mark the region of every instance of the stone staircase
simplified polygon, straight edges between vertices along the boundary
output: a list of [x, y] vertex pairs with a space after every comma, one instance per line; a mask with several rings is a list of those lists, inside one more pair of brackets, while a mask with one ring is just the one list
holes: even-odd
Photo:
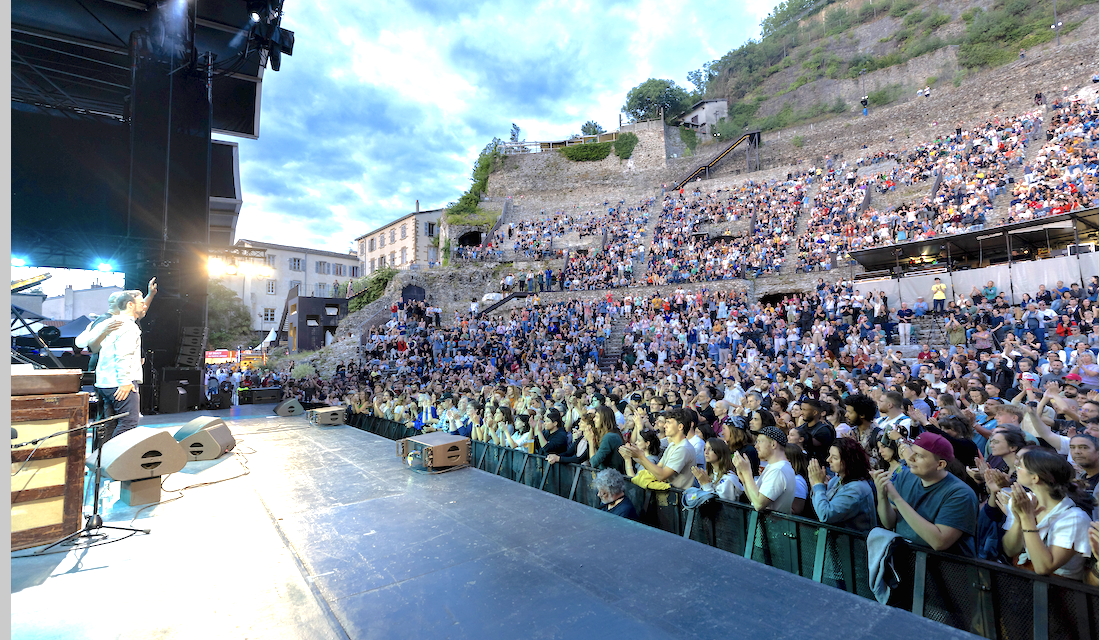
[[661, 216], [663, 204], [662, 200], [658, 198], [651, 207], [647, 224], [645, 230], [647, 240], [646, 249], [640, 259], [640, 264], [638, 259], [633, 260], [634, 280], [635, 283], [643, 282], [648, 274], [648, 266], [654, 238], [655, 229]]
[[806, 194], [801, 211], [798, 217], [795, 234], [784, 255], [783, 265], [780, 274], [794, 274], [797, 267], [799, 250], [797, 244], [797, 238], [802, 236], [807, 232], [810, 219], [810, 211], [815, 198], [820, 190], [821, 179], [817, 179], [811, 185]]
[[612, 372], [614, 368], [621, 361], [623, 350], [623, 342], [625, 334], [625, 330], [628, 323], [628, 319], [620, 315], [614, 315], [611, 321], [611, 333], [609, 337], [605, 342], [603, 350], [600, 355], [598, 364], [601, 371], [608, 372]]
[[913, 326], [910, 345], [904, 346], [898, 345], [896, 335], [892, 349], [901, 351], [904, 358], [908, 360], [915, 360], [922, 344], [927, 344], [934, 348], [943, 349], [948, 347], [948, 340], [946, 332], [943, 326], [943, 320], [926, 315], [922, 317], [913, 319]]

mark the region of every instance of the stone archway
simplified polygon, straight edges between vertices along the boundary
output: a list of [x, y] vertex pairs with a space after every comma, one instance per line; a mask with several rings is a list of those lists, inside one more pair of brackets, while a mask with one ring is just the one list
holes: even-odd
[[482, 245], [482, 231], [473, 230], [462, 234], [458, 239], [458, 246], [463, 247], [476, 247]]

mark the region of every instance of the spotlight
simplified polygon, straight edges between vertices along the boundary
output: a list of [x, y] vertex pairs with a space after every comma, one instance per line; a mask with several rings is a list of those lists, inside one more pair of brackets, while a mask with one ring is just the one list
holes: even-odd
[[215, 278], [219, 277], [225, 273], [225, 264], [220, 258], [214, 257], [210, 257], [208, 261], [208, 275]]
[[97, 265], [97, 270], [101, 272], [109, 272], [113, 270], [113, 266], [109, 263], [102, 262]]
[[224, 272], [228, 275], [236, 275], [238, 271], [237, 265], [232, 263], [227, 263], [224, 268]]
[[259, 13], [255, 12], [250, 13], [250, 18], [253, 23], [256, 23], [260, 21], [260, 17]]
[[23, 258], [11, 257], [11, 266], [16, 267], [21, 267], [26, 266], [26, 262]]

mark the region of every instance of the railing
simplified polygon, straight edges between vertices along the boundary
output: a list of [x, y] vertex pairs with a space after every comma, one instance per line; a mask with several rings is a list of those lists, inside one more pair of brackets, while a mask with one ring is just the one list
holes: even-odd
[[[942, 623], [986, 637], [1001, 640], [1047, 640], [1053, 638], [1095, 638], [1098, 632], [1098, 590], [1078, 582], [1055, 577], [1045, 577], [1004, 565], [950, 555], [902, 544], [894, 553], [894, 564], [903, 582], [891, 592], [890, 604]], [[868, 585], [868, 558], [865, 534], [794, 516], [757, 512], [745, 504], [713, 500], [695, 511], [680, 508], [680, 490], [652, 491], [630, 484], [625, 488], [643, 523], [870, 599], [874, 598]], [[567, 464], [549, 464], [544, 456], [472, 440], [470, 466], [591, 507], [601, 506], [593, 484], [594, 471], [590, 467]], [[388, 420], [358, 415], [352, 426], [394, 440], [415, 435], [415, 430]]]
[[613, 142], [618, 139], [619, 132], [608, 132], [595, 135], [588, 135], [561, 141], [506, 142], [501, 144], [503, 152], [508, 155], [544, 152], [578, 145], [593, 143]]

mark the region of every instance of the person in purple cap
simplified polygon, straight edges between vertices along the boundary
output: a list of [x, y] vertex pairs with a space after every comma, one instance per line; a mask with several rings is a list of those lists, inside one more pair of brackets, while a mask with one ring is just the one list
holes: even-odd
[[974, 558], [976, 554], [974, 539], [978, 506], [977, 495], [961, 480], [947, 471], [948, 462], [954, 459], [953, 447], [946, 438], [926, 431], [914, 440], [898, 439], [899, 452], [909, 465], [898, 469], [892, 482], [888, 473], [880, 470], [871, 471], [879, 494], [877, 509], [881, 526], [891, 529], [911, 543]]

